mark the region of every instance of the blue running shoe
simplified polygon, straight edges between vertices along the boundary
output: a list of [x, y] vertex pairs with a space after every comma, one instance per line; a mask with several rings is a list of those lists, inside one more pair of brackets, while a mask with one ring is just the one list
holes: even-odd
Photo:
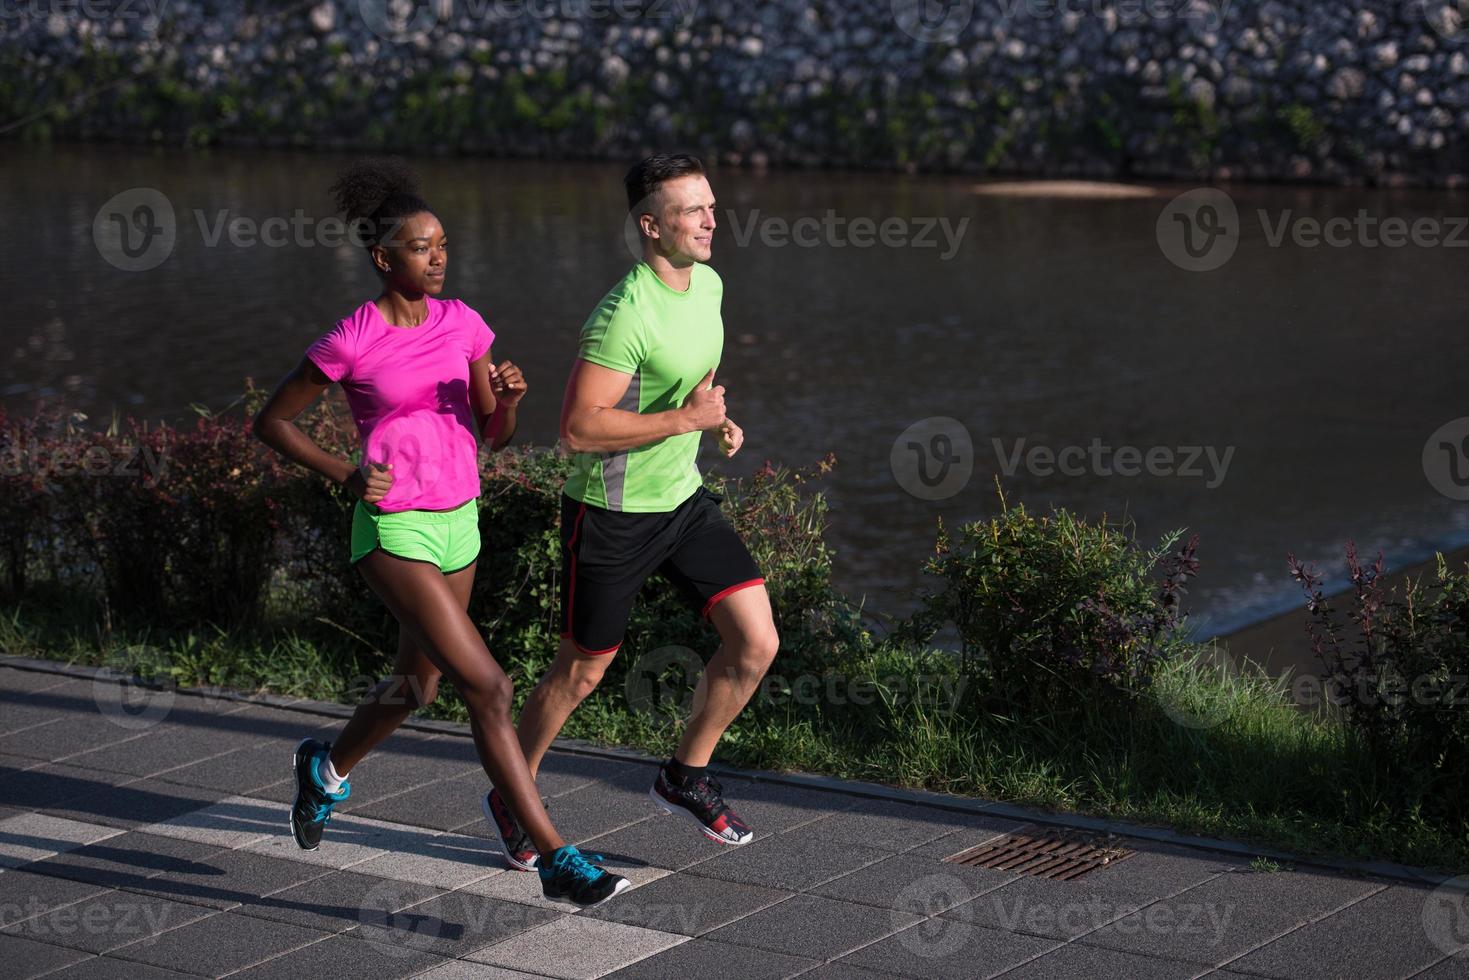
[[[592, 863], [574, 846], [566, 845], [542, 858], [537, 868], [545, 897], [551, 900], [565, 900], [584, 908], [596, 906], [631, 887], [631, 883], [625, 878], [608, 872]], [[599, 855], [594, 855], [592, 860], [603, 860]]]
[[322, 834], [330, 819], [334, 806], [350, 796], [350, 785], [345, 781], [336, 793], [327, 792], [318, 773], [319, 764], [329, 753], [331, 744], [307, 737], [298, 746], [295, 753], [293, 767], [297, 785], [297, 793], [290, 813], [290, 825], [295, 840], [302, 849], [315, 850], [319, 845]]

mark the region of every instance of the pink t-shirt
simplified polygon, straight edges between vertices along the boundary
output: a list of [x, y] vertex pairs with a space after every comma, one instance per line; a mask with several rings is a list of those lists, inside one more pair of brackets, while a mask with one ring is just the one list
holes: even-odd
[[370, 300], [310, 346], [306, 354], [329, 378], [342, 384], [362, 441], [362, 461], [393, 464], [393, 486], [378, 506], [384, 512], [449, 509], [479, 496], [478, 441], [469, 395], [469, 364], [489, 350], [495, 335], [480, 315], [459, 300], [426, 299], [429, 317], [416, 328], [390, 326]]

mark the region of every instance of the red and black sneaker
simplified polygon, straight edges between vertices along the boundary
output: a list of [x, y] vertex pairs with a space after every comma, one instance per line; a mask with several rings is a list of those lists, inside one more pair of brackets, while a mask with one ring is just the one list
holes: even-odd
[[649, 792], [650, 797], [665, 811], [694, 821], [705, 836], [716, 842], [728, 845], [742, 845], [753, 839], [753, 831], [734, 812], [723, 799], [722, 787], [716, 778], [706, 773], [696, 780], [685, 783], [669, 773], [665, 764], [660, 769], [656, 780]]
[[528, 836], [520, 826], [497, 790], [492, 788], [483, 799], [482, 806], [485, 817], [500, 838], [502, 850], [509, 865], [516, 870], [532, 871], [537, 869], [539, 854]]

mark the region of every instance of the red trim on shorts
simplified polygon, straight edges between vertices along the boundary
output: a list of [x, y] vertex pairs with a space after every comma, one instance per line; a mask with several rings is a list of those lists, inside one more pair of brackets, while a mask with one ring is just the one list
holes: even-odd
[[721, 591], [708, 600], [701, 614], [703, 618], [708, 618], [714, 606], [730, 595], [741, 590], [755, 586], [764, 584], [765, 580], [761, 577], [745, 581], [731, 586]]
[[622, 643], [620, 642], [612, 647], [602, 650], [588, 650], [577, 642], [570, 632], [561, 634], [562, 639], [570, 640], [576, 649], [584, 655], [593, 656], [603, 656], [612, 654], [619, 650]]
[[572, 613], [574, 606], [574, 594], [576, 578], [576, 545], [582, 521], [586, 511], [586, 503], [581, 503], [577, 514], [572, 533], [568, 541], [567, 548], [569, 556], [569, 579], [567, 599], [567, 607], [565, 612], [563, 637], [570, 637], [573, 622]]

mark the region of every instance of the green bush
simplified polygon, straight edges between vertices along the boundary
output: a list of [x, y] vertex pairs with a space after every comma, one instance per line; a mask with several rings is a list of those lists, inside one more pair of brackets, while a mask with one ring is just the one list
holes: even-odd
[[989, 520], [964, 525], [952, 536], [941, 524], [936, 549], [925, 570], [939, 582], [927, 592], [914, 623], [923, 641], [947, 626], [956, 631], [966, 668], [981, 682], [980, 691], [993, 700], [1020, 709], [1035, 707], [1047, 710], [1147, 688], [1157, 667], [1183, 644], [1177, 605], [1186, 583], [1197, 572], [1196, 537], [1180, 547], [1181, 531], [1168, 536], [1152, 551], [1140, 550], [1129, 526], [1087, 522], [1063, 510], [1037, 518], [1021, 506], [1008, 506], [1002, 499], [1001, 513]]

